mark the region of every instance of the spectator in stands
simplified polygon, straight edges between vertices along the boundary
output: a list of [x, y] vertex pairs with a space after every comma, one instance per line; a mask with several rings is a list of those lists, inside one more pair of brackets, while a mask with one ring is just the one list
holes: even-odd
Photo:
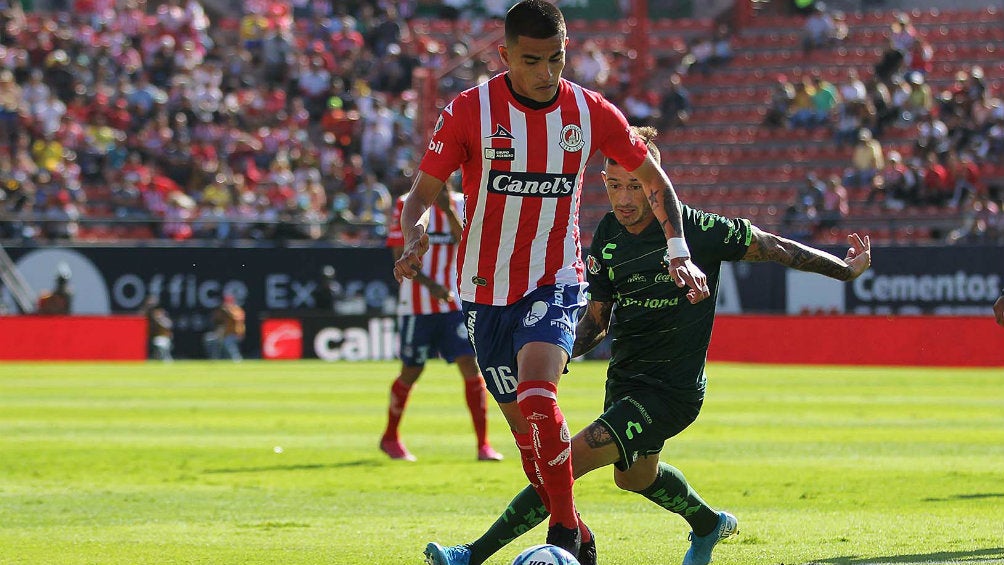
[[712, 53], [709, 62], [712, 67], [722, 66], [731, 62], [734, 57], [734, 50], [732, 46], [732, 32], [728, 25], [723, 24], [716, 27], [712, 39]]
[[814, 73], [812, 76], [812, 80], [815, 91], [812, 96], [814, 110], [813, 123], [819, 125], [830, 124], [838, 114], [840, 99], [835, 87], [828, 81], [824, 80], [820, 74]]
[[907, 81], [909, 85], [909, 94], [903, 106], [904, 114], [907, 120], [914, 120], [925, 114], [930, 114], [933, 108], [934, 100], [930, 86], [927, 84], [923, 75], [916, 72], [911, 72], [907, 77]]
[[946, 243], [952, 244], [963, 243], [976, 243], [988, 240], [991, 234], [991, 223], [994, 217], [1000, 215], [1000, 209], [990, 198], [972, 193], [967, 193], [960, 204], [961, 224], [949, 232], [946, 238]]
[[845, 173], [843, 179], [846, 186], [850, 188], [858, 188], [870, 185], [875, 174], [885, 166], [882, 146], [878, 139], [874, 139], [870, 130], [863, 128], [858, 132], [858, 140], [853, 149], [851, 159], [851, 166]]
[[677, 127], [686, 126], [692, 112], [692, 106], [689, 93], [682, 83], [682, 79], [680, 73], [673, 73], [669, 79], [667, 89], [661, 93], [661, 100], [659, 105], [658, 120], [660, 125], [658, 129], [667, 130]]
[[949, 207], [956, 208], [960, 207], [967, 196], [980, 194], [982, 182], [980, 170], [970, 154], [959, 154], [954, 151], [950, 151], [946, 160], [946, 167], [950, 180], [954, 186], [953, 194], [948, 204]]
[[908, 205], [913, 206], [917, 204], [918, 179], [914, 170], [906, 165], [898, 151], [890, 151], [886, 160], [886, 166], [874, 177], [866, 201], [867, 205], [881, 200], [887, 209], [894, 210], [901, 210]]
[[848, 192], [842, 183], [839, 175], [831, 175], [825, 184], [819, 216], [818, 231], [825, 232], [842, 224], [844, 219], [849, 215], [850, 208]]
[[386, 185], [382, 183], [374, 172], [366, 171], [363, 175], [361, 184], [356, 188], [352, 197], [352, 210], [354, 218], [360, 222], [372, 224], [369, 231], [377, 235], [385, 235], [387, 215], [393, 203], [393, 199]]
[[[50, 239], [70, 240], [75, 239], [79, 232], [79, 222], [81, 214], [77, 204], [73, 202], [68, 190], [61, 188], [50, 192], [43, 214], [43, 236]], [[45, 172], [41, 175], [50, 175]]]
[[602, 91], [607, 84], [610, 74], [610, 63], [603, 51], [591, 40], [585, 40], [583, 48], [573, 52], [570, 68], [574, 80], [585, 87]]
[[867, 114], [867, 108], [865, 104], [860, 102], [854, 102], [846, 104], [841, 104], [838, 116], [833, 128], [834, 132], [834, 138], [838, 146], [849, 145], [854, 143], [858, 138], [858, 134], [865, 126], [865, 117]]
[[916, 72], [925, 77], [929, 75], [933, 69], [934, 50], [930, 43], [924, 39], [919, 37], [913, 42], [909, 51], [906, 56], [906, 73]]
[[891, 38], [889, 43], [874, 66], [874, 73], [877, 78], [883, 82], [887, 83], [891, 81], [892, 77], [902, 74], [904, 69], [906, 56], [904, 52], [895, 47]]
[[911, 51], [915, 43], [917, 43], [919, 35], [916, 29], [913, 25], [909, 16], [904, 13], [898, 13], [895, 20], [890, 26], [890, 42], [892, 47], [903, 53], [907, 53]]
[[886, 128], [896, 122], [899, 117], [899, 110], [893, 104], [892, 96], [887, 86], [876, 78], [871, 76], [866, 82], [866, 104], [872, 109], [874, 116], [869, 126], [875, 137], [881, 139]]
[[773, 128], [778, 127], [787, 127], [790, 110], [795, 95], [795, 91], [794, 87], [785, 75], [778, 75], [775, 79], [775, 81], [764, 117], [763, 125]]
[[789, 122], [792, 127], [812, 129], [816, 124], [815, 120], [816, 115], [813, 100], [815, 92], [815, 88], [812, 83], [810, 77], [806, 76], [794, 85], [794, 96], [789, 107]]
[[917, 128], [917, 135], [915, 143], [916, 151], [917, 155], [923, 159], [929, 155], [933, 155], [937, 157], [947, 154], [950, 147], [949, 130], [945, 123], [937, 119], [929, 112], [921, 115]]
[[945, 166], [940, 162], [937, 154], [933, 152], [928, 152], [925, 158], [926, 164], [922, 173], [922, 201], [927, 204], [938, 206], [943, 206], [950, 201], [954, 193], [954, 186], [951, 178]]
[[803, 49], [807, 54], [816, 49], [831, 46], [834, 42], [837, 29], [836, 25], [824, 2], [816, 0], [813, 11], [805, 21], [803, 32]]

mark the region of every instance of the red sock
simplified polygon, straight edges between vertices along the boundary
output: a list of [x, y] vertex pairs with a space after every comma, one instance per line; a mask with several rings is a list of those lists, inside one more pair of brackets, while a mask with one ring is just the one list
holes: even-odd
[[523, 434], [512, 432], [519, 451], [524, 472], [528, 479], [532, 488], [537, 492], [548, 512], [550, 508], [550, 502], [546, 491], [543, 486], [539, 471], [536, 464], [534, 452], [532, 444], [532, 434], [529, 433]]
[[551, 513], [550, 525], [561, 524], [566, 527], [573, 528], [579, 525], [574, 505], [572, 489], [574, 483], [571, 456], [570, 434], [557, 402], [557, 384], [544, 381], [524, 381], [517, 384], [517, 401], [521, 412], [531, 428], [537, 466], [550, 502], [549, 509]]
[[395, 380], [390, 389], [390, 398], [388, 410], [388, 418], [387, 425], [382, 439], [387, 440], [395, 440], [399, 439], [398, 432], [398, 427], [408, 400], [412, 385], [406, 383], [399, 379]]
[[479, 448], [484, 447], [488, 445], [487, 432], [487, 394], [483, 378], [479, 374], [476, 378], [465, 380], [465, 394], [466, 400], [471, 416], [477, 440], [477, 444]]

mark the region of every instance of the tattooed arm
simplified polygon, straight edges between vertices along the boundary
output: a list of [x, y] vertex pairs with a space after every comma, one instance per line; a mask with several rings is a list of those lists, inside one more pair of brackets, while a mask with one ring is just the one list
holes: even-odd
[[587, 353], [599, 344], [606, 336], [609, 325], [613, 303], [607, 302], [598, 302], [590, 300], [587, 305], [586, 310], [576, 327], [576, 336], [573, 347], [572, 357], [578, 357]]
[[851, 246], [844, 261], [826, 252], [762, 230], [753, 226], [752, 241], [743, 259], [744, 261], [757, 262], [772, 261], [793, 269], [821, 274], [844, 282], [853, 280], [870, 267], [871, 260], [870, 241], [869, 235], [862, 238], [856, 233], [848, 235], [848, 240]]

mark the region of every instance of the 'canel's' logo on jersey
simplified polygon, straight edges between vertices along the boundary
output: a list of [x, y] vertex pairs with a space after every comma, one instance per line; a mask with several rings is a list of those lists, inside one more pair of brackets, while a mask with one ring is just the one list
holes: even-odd
[[570, 124], [563, 127], [561, 131], [561, 138], [558, 144], [567, 152], [576, 152], [581, 150], [584, 146], [584, 138], [582, 128], [576, 124]]
[[494, 133], [486, 137], [489, 139], [495, 139], [499, 138], [506, 139], [515, 139], [513, 135], [504, 127], [500, 125], [496, 125], [496, 129]]
[[491, 192], [509, 195], [532, 197], [555, 198], [569, 196], [574, 192], [576, 175], [572, 173], [564, 174], [555, 173], [551, 174], [502, 171], [492, 169], [489, 173], [487, 189]]

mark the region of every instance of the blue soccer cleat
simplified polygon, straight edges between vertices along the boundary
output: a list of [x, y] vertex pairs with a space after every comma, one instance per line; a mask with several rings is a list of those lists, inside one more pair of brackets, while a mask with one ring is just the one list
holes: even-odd
[[429, 542], [424, 552], [426, 565], [469, 565], [470, 561], [471, 553], [470, 549], [466, 545], [450, 546], [446, 547], [434, 542]]
[[727, 512], [723, 511], [719, 513], [718, 525], [710, 534], [703, 536], [697, 536], [691, 531], [689, 538], [692, 544], [683, 558], [683, 565], [708, 565], [712, 560], [711, 554], [714, 547], [719, 541], [738, 534], [738, 526], [737, 519]]

